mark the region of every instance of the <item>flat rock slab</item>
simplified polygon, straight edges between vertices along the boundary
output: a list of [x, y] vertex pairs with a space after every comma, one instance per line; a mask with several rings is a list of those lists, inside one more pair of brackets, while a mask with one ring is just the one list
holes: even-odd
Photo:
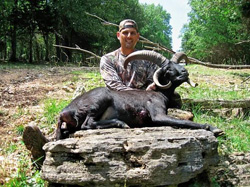
[[121, 186], [160, 186], [184, 183], [195, 177], [211, 166], [217, 165], [219, 159], [217, 149], [218, 144], [217, 140], [211, 132], [203, 130], [175, 129], [170, 127], [153, 127], [151, 128], [119, 129], [108, 129], [79, 131], [75, 133], [73, 138], [48, 143], [43, 147], [46, 153], [46, 158], [43, 165], [41, 175], [43, 179], [53, 183], [84, 186], [112, 186], [116, 185]]

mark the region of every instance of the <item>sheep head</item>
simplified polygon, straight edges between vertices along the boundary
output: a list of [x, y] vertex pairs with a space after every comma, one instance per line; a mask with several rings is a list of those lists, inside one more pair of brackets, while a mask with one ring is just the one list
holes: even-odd
[[189, 78], [188, 77], [188, 73], [186, 69], [182, 66], [177, 63], [180, 62], [183, 58], [186, 62], [188, 61], [188, 57], [183, 53], [177, 53], [172, 57], [170, 61], [162, 55], [156, 52], [152, 51], [144, 50], [140, 50], [142, 51], [137, 51], [127, 56], [124, 63], [124, 69], [126, 69], [129, 62], [133, 61], [134, 60], [146, 60], [156, 64], [159, 66], [159, 69], [154, 73], [153, 78], [154, 83], [161, 89], [167, 89], [171, 87], [173, 82], [177, 86], [184, 82], [187, 82], [191, 84], [191, 82]]

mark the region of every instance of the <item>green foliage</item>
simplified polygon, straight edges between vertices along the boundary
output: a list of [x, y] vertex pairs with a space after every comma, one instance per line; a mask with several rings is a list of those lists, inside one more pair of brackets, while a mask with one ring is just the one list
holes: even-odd
[[136, 20], [141, 31], [144, 37], [148, 37], [153, 41], [171, 47], [171, 27], [169, 24], [170, 15], [160, 6], [148, 5], [143, 5], [139, 4], [138, 0], [125, 0], [127, 1], [107, 0], [102, 1], [96, 0], [75, 1], [67, 0], [53, 0], [49, 1], [43, 0], [34, 1], [28, 0], [19, 0], [14, 2], [1, 1], [0, 6], [1, 15], [0, 24], [0, 58], [6, 59], [10, 58], [14, 60], [34, 62], [50, 61], [50, 59], [57, 61], [72, 62], [76, 62], [80, 64], [89, 65], [85, 62], [89, 55], [85, 53], [80, 55], [75, 53], [71, 50], [55, 48], [52, 44], [61, 44], [65, 46], [73, 46], [77, 45], [82, 48], [93, 52], [100, 56], [109, 52], [119, 47], [120, 45], [116, 37], [117, 28], [113, 26], [109, 26], [105, 25], [99, 20], [86, 14], [88, 12], [118, 25], [121, 20], [129, 18]]
[[19, 125], [16, 127], [16, 131], [18, 135], [22, 135], [24, 130], [24, 125]]
[[245, 152], [249, 151], [250, 147], [250, 137], [249, 122], [250, 118], [248, 116], [244, 116], [240, 118], [236, 117], [230, 118], [224, 118], [215, 113], [211, 112], [213, 111], [203, 109], [199, 106], [195, 106], [191, 109], [195, 117], [194, 120], [196, 122], [206, 124], [204, 123], [211, 124], [219, 128], [225, 132], [225, 136], [222, 136], [218, 137], [219, 143], [219, 152], [222, 154], [229, 154], [235, 152]]
[[[248, 123], [249, 118], [249, 117], [245, 119], [234, 118], [229, 121], [225, 121], [225, 122], [220, 124], [222, 125], [220, 126], [225, 125], [223, 128], [225, 129], [226, 137], [227, 138], [220, 137], [219, 140], [222, 148], [224, 149], [220, 150], [227, 153], [230, 152], [234, 152], [236, 151], [241, 152], [245, 152], [249, 151], [250, 147], [250, 136], [249, 121]], [[229, 126], [227, 125], [230, 124]]]
[[171, 48], [172, 39], [171, 37], [172, 31], [171, 33], [172, 28], [169, 23], [170, 21], [170, 14], [165, 11], [162, 6], [158, 5], [159, 6], [155, 6], [154, 4], [149, 5], [145, 4], [146, 5], [141, 5], [143, 6], [144, 14], [144, 19], [143, 24], [144, 22], [144, 27], [142, 27], [140, 31], [143, 36], [150, 40], [163, 45], [169, 48]]
[[[242, 83], [244, 79], [250, 76], [249, 73], [240, 72], [237, 70], [231, 70], [223, 71], [219, 69], [209, 68], [204, 66], [194, 65], [185, 66], [189, 71], [191, 79], [194, 81], [199, 83], [198, 87], [193, 88], [182, 86], [178, 87], [177, 90], [184, 98], [197, 99], [212, 99], [217, 100], [215, 99], [235, 100], [246, 99], [250, 97], [250, 94], [247, 82], [246, 84]], [[241, 82], [230, 82], [225, 83], [224, 81], [232, 78], [232, 75], [236, 79], [241, 79]], [[222, 86], [220, 85], [225, 84]]]
[[4, 151], [8, 154], [14, 153], [18, 148], [18, 146], [16, 144], [12, 143], [10, 143], [5, 149]]
[[85, 72], [84, 76], [85, 82], [84, 80], [84, 84], [86, 91], [88, 91], [92, 89], [97, 87], [101, 87], [105, 86], [104, 81], [103, 81], [99, 72], [94, 71], [92, 72]]
[[31, 186], [42, 187], [45, 185], [45, 181], [41, 179], [39, 171], [34, 171], [34, 174], [31, 176], [28, 175], [29, 169], [28, 165], [28, 161], [24, 158], [26, 157], [20, 157], [17, 171], [11, 178], [8, 182], [4, 184], [4, 187], [14, 187], [12, 186], [18, 187]]
[[70, 101], [68, 101], [62, 100], [58, 101], [55, 99], [48, 99], [44, 101], [44, 116], [46, 119], [46, 123], [48, 126], [52, 126], [57, 122], [57, 118], [56, 117], [59, 113]]
[[249, 40], [249, 31], [247, 28], [247, 23], [245, 22], [241, 13], [239, 5], [243, 5], [241, 0], [232, 1], [222, 0], [218, 1], [206, 0], [202, 1], [196, 0], [190, 0], [189, 3], [192, 9], [192, 10], [189, 14], [190, 22], [184, 26], [183, 30], [182, 39], [182, 44], [183, 50], [187, 52], [190, 55], [197, 58], [213, 62], [214, 63], [223, 63], [223, 62], [239, 64], [240, 63], [249, 63], [250, 56], [249, 53], [249, 43], [236, 44], [242, 41]]

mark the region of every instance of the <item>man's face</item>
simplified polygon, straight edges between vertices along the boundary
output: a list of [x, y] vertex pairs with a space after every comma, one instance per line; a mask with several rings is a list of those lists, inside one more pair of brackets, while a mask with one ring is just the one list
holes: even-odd
[[122, 48], [130, 49], [134, 49], [134, 48], [136, 44], [139, 39], [139, 34], [135, 28], [126, 28], [124, 29], [119, 32], [117, 32], [117, 37], [119, 40]]

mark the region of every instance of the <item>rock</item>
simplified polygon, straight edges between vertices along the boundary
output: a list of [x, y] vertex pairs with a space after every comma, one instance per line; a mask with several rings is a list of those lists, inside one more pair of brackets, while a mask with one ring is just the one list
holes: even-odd
[[52, 183], [85, 186], [144, 186], [160, 186], [180, 184], [188, 181], [209, 168], [217, 164], [219, 160], [217, 149], [218, 143], [216, 139], [211, 132], [202, 130], [176, 129], [169, 127], [154, 127], [150, 128], [118, 129], [89, 130], [76, 132], [72, 138], [47, 143], [43, 147], [46, 153], [46, 158], [43, 164], [41, 175], [42, 178]]
[[215, 169], [216, 171], [214, 172], [219, 180], [220, 181], [223, 181], [223, 183], [221, 182], [221, 186], [225, 186], [225, 184], [233, 186], [250, 186], [250, 154], [249, 152], [245, 153], [241, 152], [243, 153], [234, 153], [230, 154], [226, 160], [221, 159], [221, 161]]
[[170, 108], [168, 109], [168, 113], [167, 115], [171, 117], [173, 117], [179, 119], [186, 120], [190, 120], [192, 121], [194, 116], [192, 112], [187, 111], [174, 108]]

